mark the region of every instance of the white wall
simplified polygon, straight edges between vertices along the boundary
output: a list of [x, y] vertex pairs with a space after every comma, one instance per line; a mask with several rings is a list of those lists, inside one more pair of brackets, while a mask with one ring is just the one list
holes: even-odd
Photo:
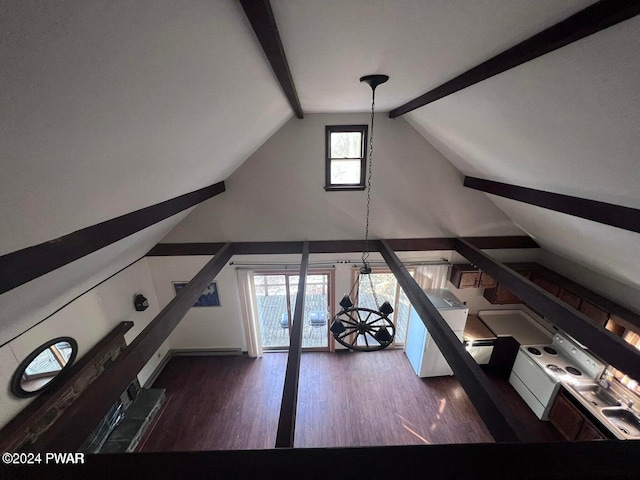
[[[325, 125], [368, 124], [369, 114], [308, 114], [303, 120], [291, 119], [227, 179], [225, 193], [201, 204], [165, 238], [163, 242], [306, 240], [364, 238], [367, 191], [329, 192], [324, 191], [325, 161]], [[462, 187], [462, 174], [403, 119], [391, 120], [383, 113], [376, 117], [370, 235], [375, 238], [396, 238], [523, 234], [483, 193]]]
[[[236, 270], [231, 266], [226, 266], [216, 278], [221, 307], [197, 307], [191, 308], [168, 338], [172, 349], [242, 348], [243, 352], [247, 350], [241, 313]], [[212, 257], [208, 256], [181, 256], [179, 257], [148, 257], [150, 271], [161, 307], [165, 306], [175, 297], [175, 293], [172, 282], [190, 281]]]
[[[0, 394], [0, 427], [4, 425], [29, 403], [33, 399], [19, 399], [12, 395], [9, 389], [11, 377], [21, 361], [36, 348], [50, 339], [61, 336], [70, 336], [78, 342], [78, 359], [81, 357], [122, 321], [133, 321], [135, 326], [124, 336], [128, 343], [158, 314], [159, 307], [146, 258], [144, 258], [83, 295], [37, 326], [0, 348], [0, 381], [4, 387]], [[143, 384], [169, 349], [169, 345], [166, 341], [156, 354], [137, 376]], [[142, 293], [149, 301], [149, 308], [143, 312], [136, 312], [133, 305], [133, 299], [136, 293]]]

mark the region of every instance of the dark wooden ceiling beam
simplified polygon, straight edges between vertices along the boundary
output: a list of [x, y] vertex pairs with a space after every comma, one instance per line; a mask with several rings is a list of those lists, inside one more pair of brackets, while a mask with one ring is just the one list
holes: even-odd
[[635, 16], [640, 13], [640, 1], [634, 0], [604, 0], [596, 3], [531, 37], [422, 95], [391, 111], [389, 117], [394, 118], [426, 105], [510, 69], [515, 67]]
[[[159, 243], [146, 256], [214, 255], [225, 243]], [[394, 251], [443, 251], [455, 249], [455, 237], [437, 238], [388, 239], [387, 242]], [[295, 241], [285, 241], [281, 242], [234, 242], [234, 255], [251, 254], [278, 254], [299, 253], [303, 242]], [[528, 236], [490, 236], [488, 237], [465, 237], [473, 244], [483, 249], [539, 248], [538, 244]], [[309, 248], [310, 254], [325, 253], [339, 253], [362, 252], [365, 248], [365, 240], [321, 240], [319, 241], [309, 241]]]
[[378, 242], [379, 250], [387, 264], [436, 343], [488, 429], [497, 442], [533, 441], [532, 435], [521, 426], [502, 397], [497, 393], [488, 378], [470, 355], [427, 296], [385, 240]]
[[38, 440], [37, 451], [76, 451], [139, 372], [148, 362], [193, 305], [212, 280], [217, 276], [233, 255], [233, 244], [226, 244], [211, 261], [206, 264], [193, 278], [162, 310], [132, 342], [106, 369], [62, 414], [45, 434]]
[[[467, 241], [478, 248], [483, 249], [509, 249], [532, 248], [539, 248], [539, 246], [530, 236], [496, 236], [492, 237], [462, 237]], [[451, 248], [455, 250], [455, 245]]]
[[616, 335], [602, 327], [597, 325], [585, 315], [569, 306], [505, 265], [495, 260], [466, 241], [462, 239], [457, 241], [456, 251], [480, 269], [487, 272], [493, 278], [554, 325], [571, 336], [584, 345], [601, 358], [633, 378], [640, 378], [640, 351]]
[[287, 365], [285, 375], [283, 392], [275, 448], [294, 448], [296, 412], [303, 335], [304, 313], [307, 274], [309, 263], [309, 243], [304, 241], [299, 277], [299, 281], [290, 337]]
[[210, 255], [214, 255], [226, 244], [221, 242], [211, 242], [207, 243], [160, 243], [154, 246], [145, 256], [175, 256]]
[[49, 241], [1, 256], [0, 261], [0, 294], [15, 288], [116, 242], [225, 191], [224, 181], [210, 186], [91, 226]]
[[473, 189], [536, 206], [616, 227], [640, 233], [640, 210], [636, 209], [593, 200], [544, 191], [473, 177], [465, 177], [464, 186]]
[[304, 115], [301, 107], [285, 53], [280, 37], [277, 26], [269, 0], [239, 0], [251, 25], [278, 80], [297, 118], [302, 119]]
[[281, 242], [234, 242], [234, 253], [237, 255], [259, 255], [282, 254], [299, 254], [302, 250], [304, 241], [283, 241]]

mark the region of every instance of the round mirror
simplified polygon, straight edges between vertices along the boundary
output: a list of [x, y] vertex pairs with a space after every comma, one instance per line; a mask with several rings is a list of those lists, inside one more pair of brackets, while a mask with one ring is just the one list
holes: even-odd
[[69, 337], [60, 337], [47, 342], [36, 349], [24, 359], [14, 374], [11, 383], [12, 392], [19, 397], [27, 397], [35, 395], [51, 387], [62, 372], [73, 364], [77, 353], [77, 342]]

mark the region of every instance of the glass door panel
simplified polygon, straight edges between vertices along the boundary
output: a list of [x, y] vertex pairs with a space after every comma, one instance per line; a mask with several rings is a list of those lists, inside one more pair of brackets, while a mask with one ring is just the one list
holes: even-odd
[[[390, 314], [388, 318], [393, 322], [396, 328], [396, 335], [394, 339], [393, 345], [398, 346], [404, 345], [406, 338], [406, 332], [410, 310], [410, 303], [404, 292], [398, 284], [394, 274], [387, 272], [374, 272], [369, 276], [360, 276], [358, 287], [358, 306], [377, 310], [380, 305], [386, 301], [394, 308], [394, 312]], [[369, 345], [376, 345], [379, 343], [372, 337], [368, 337]], [[365, 345], [364, 336], [358, 337], [358, 345]], [[375, 302], [371, 283], [375, 291], [378, 302], [377, 307]], [[413, 276], [415, 271], [409, 268], [409, 273]], [[385, 322], [377, 322], [382, 325]]]
[[[328, 334], [329, 299], [328, 294], [329, 278], [329, 274], [314, 274], [312, 275], [307, 275], [305, 305], [303, 319], [303, 333], [302, 348], [327, 349], [329, 345]], [[289, 278], [289, 284], [291, 303], [291, 312], [293, 313], [295, 309], [295, 304], [299, 279], [299, 275], [291, 275]]]
[[[262, 273], [254, 275], [254, 283], [263, 349], [288, 349], [290, 341], [290, 332], [298, 289], [299, 275], [289, 274], [277, 274]], [[329, 289], [330, 273], [315, 273], [307, 276], [307, 280], [303, 330], [303, 349], [329, 349], [328, 329], [329, 303]]]
[[289, 333], [286, 275], [261, 275], [255, 274], [254, 279], [258, 315], [263, 348], [288, 348], [289, 342]]
[[329, 317], [329, 274], [314, 274], [307, 277], [303, 336], [303, 348], [320, 348], [327, 349], [329, 346], [328, 329]]

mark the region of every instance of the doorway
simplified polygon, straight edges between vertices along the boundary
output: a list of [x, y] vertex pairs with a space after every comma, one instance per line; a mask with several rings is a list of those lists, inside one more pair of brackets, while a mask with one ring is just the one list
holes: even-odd
[[[261, 271], [253, 273], [252, 280], [255, 295], [262, 347], [264, 351], [275, 350], [279, 351], [288, 350], [299, 281], [299, 274], [279, 271]], [[303, 319], [303, 332], [302, 349], [309, 351], [329, 351], [329, 330], [330, 314], [332, 310], [334, 274], [330, 269], [326, 271], [314, 271], [307, 274], [305, 305]]]

